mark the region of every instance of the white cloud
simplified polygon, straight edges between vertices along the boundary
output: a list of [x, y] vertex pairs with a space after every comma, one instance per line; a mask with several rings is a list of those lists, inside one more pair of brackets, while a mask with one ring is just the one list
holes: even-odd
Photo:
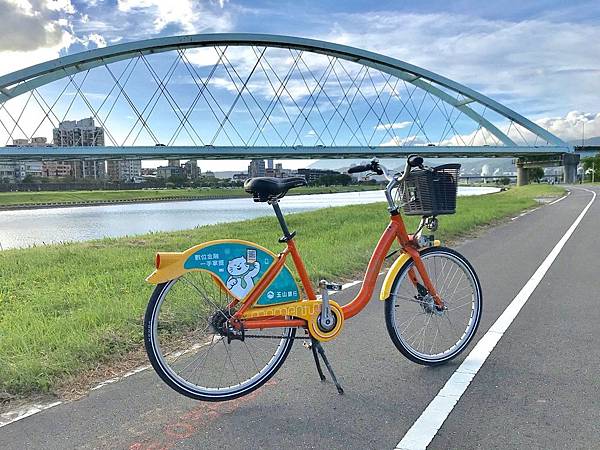
[[95, 44], [97, 48], [106, 47], [107, 43], [104, 37], [96, 33], [91, 34], [87, 36], [87, 41]]
[[76, 9], [72, 4], [70, 0], [46, 0], [45, 6], [48, 10], [55, 11], [63, 12], [69, 14], [76, 14]]
[[574, 141], [581, 140], [584, 134], [586, 138], [596, 137], [600, 137], [600, 113], [584, 113], [577, 111], [571, 111], [564, 117], [559, 117], [543, 118], [536, 121], [539, 125], [567, 141]]
[[428, 143], [423, 137], [416, 135], [411, 135], [404, 138], [400, 138], [399, 136], [394, 136], [389, 140], [380, 144], [382, 146], [406, 146], [404, 145], [413, 146], [411, 145], [418, 146], [422, 146]]
[[118, 10], [124, 13], [133, 14], [141, 17], [140, 25], [143, 26], [144, 18], [149, 18], [152, 22], [154, 32], [159, 33], [164, 30], [167, 26], [172, 25], [180, 27], [182, 31], [189, 34], [198, 33], [206, 30], [221, 31], [225, 31], [230, 30], [231, 26], [228, 14], [220, 10], [218, 14], [213, 13], [210, 9], [205, 7], [202, 3], [190, 0], [118, 0]]
[[[534, 121], [540, 126], [567, 142], [581, 141], [585, 127], [585, 138], [600, 137], [600, 113], [585, 113], [577, 111], [571, 111], [563, 117], [554, 117], [542, 118]], [[441, 142], [440, 145], [460, 146], [465, 145], [473, 145], [477, 146], [486, 145], [502, 145], [489, 131], [482, 129], [468, 134], [460, 135], [455, 135]], [[505, 133], [518, 145], [532, 144], [545, 145], [540, 139], [536, 139], [534, 134], [521, 127], [507, 124], [498, 127]]]
[[[0, 0], [0, 17], [2, 17], [2, 27], [0, 27], [0, 52], [25, 52], [43, 48], [53, 47], [60, 44], [64, 41], [64, 34], [66, 30], [56, 18], [52, 17], [52, 12], [41, 5], [33, 4], [27, 1]], [[3, 63], [3, 70], [5, 65], [5, 58], [0, 58]]]
[[395, 129], [402, 129], [407, 127], [411, 125], [413, 122], [409, 121], [403, 121], [401, 122], [392, 123], [384, 124], [378, 124], [375, 128], [376, 131], [383, 131]]
[[27, 51], [0, 51], [0, 60], [2, 63], [0, 75], [12, 72], [29, 66], [33, 64], [54, 59], [60, 56], [60, 52], [71, 45], [74, 41], [73, 37], [70, 33], [63, 31], [60, 38], [57, 43], [49, 46], [41, 47]]
[[400, 59], [433, 71], [478, 90], [532, 118], [564, 112], [575, 108], [591, 110], [597, 106], [597, 94], [600, 90], [600, 46], [593, 43], [598, 41], [600, 26], [591, 22], [583, 22], [575, 24], [540, 19], [520, 21], [490, 20], [467, 15], [446, 14], [410, 14], [391, 12], [340, 14], [330, 18], [330, 31], [317, 36], [323, 39], [367, 49]]

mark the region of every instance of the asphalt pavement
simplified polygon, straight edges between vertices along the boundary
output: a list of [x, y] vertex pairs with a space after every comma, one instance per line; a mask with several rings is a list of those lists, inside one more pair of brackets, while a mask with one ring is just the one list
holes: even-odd
[[[246, 397], [224, 403], [206, 403], [190, 400], [169, 389], [151, 369], [93, 391], [81, 400], [60, 405], [0, 428], [0, 449], [122, 448], [127, 449], [240, 449], [238, 448], [394, 449], [474, 346], [448, 365], [433, 368], [416, 365], [400, 355], [385, 330], [383, 305], [377, 295], [362, 313], [347, 322], [340, 337], [324, 346], [346, 393], [340, 397], [331, 383], [319, 381], [310, 352], [297, 341], [285, 364], [268, 384]], [[600, 197], [589, 210], [513, 323], [506, 332], [432, 441], [429, 448], [569, 448], [600, 448], [600, 310], [598, 306], [600, 286], [598, 225], [600, 221]], [[483, 318], [476, 339], [481, 338], [529, 279], [591, 199], [592, 194], [575, 186], [567, 198], [492, 228], [454, 247], [470, 259], [482, 282], [484, 298]], [[348, 301], [358, 292], [358, 285], [335, 295], [339, 304]]]

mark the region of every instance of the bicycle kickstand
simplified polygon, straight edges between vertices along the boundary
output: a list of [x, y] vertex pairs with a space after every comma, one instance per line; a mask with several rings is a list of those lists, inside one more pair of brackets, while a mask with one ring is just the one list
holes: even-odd
[[330, 364], [321, 343], [317, 340], [311, 337], [311, 348], [315, 362], [321, 381], [327, 380], [326, 379], [322, 371], [318, 357], [320, 355], [336, 387], [339, 394], [344, 394], [344, 390], [338, 381]]
[[317, 351], [315, 343], [314, 345], [315, 339], [311, 337], [311, 344], [309, 345], [311, 350], [319, 376], [321, 381], [325, 381], [326, 379], [325, 375], [323, 374], [318, 356]]

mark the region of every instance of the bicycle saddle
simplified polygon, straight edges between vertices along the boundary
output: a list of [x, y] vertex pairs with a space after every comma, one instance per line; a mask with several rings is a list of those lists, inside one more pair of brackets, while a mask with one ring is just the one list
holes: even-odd
[[255, 177], [245, 181], [244, 186], [244, 190], [248, 193], [252, 194], [255, 202], [264, 202], [275, 199], [281, 198], [286, 194], [288, 190], [295, 187], [306, 186], [307, 184], [306, 180], [302, 177], [279, 178], [267, 177]]

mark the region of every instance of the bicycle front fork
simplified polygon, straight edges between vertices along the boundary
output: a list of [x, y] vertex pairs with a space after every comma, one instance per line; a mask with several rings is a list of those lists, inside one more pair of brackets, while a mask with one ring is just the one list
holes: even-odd
[[[415, 265], [409, 269], [409, 278], [419, 293], [419, 295], [431, 295], [436, 308], [440, 311], [446, 308], [444, 303], [432, 282], [420, 256], [419, 251], [413, 248], [404, 249], [411, 257]], [[420, 283], [416, 273], [415, 272], [415, 267], [423, 284]], [[427, 292], [422, 292], [424, 288]]]

